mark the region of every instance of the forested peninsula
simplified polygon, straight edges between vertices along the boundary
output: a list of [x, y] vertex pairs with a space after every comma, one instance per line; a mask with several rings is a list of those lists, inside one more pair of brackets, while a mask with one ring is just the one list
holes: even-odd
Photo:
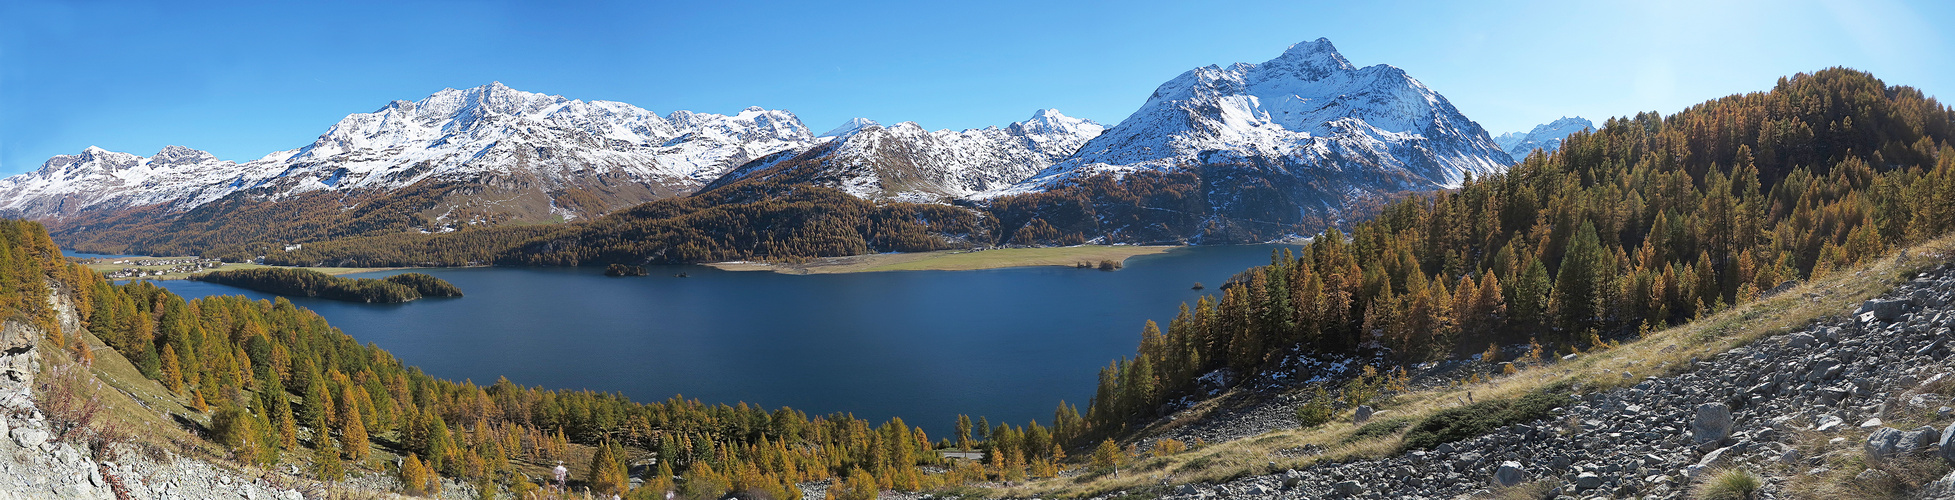
[[283, 295], [314, 297], [355, 302], [380, 303], [397, 303], [410, 301], [424, 297], [462, 297], [461, 290], [448, 282], [423, 273], [405, 273], [381, 279], [344, 278], [304, 269], [259, 268], [239, 270], [210, 272], [191, 276], [192, 280], [216, 283]]

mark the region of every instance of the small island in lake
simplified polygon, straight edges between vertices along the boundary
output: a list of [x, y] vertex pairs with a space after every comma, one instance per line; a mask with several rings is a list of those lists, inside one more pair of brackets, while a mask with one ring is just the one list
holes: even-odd
[[648, 272], [644, 267], [634, 265], [618, 264], [614, 263], [607, 266], [604, 275], [613, 277], [647, 276]]
[[283, 268], [256, 268], [227, 271], [218, 271], [194, 275], [189, 279], [233, 286], [277, 294], [371, 303], [401, 303], [424, 297], [462, 297], [462, 292], [452, 284], [433, 276], [421, 273], [405, 273], [381, 279], [343, 278], [305, 269]]

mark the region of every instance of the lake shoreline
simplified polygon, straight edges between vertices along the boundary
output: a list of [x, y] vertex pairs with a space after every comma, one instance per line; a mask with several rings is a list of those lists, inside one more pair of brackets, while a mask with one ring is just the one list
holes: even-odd
[[105, 274], [130, 268], [159, 271], [166, 271], [166, 274], [122, 277], [110, 277], [113, 281], [134, 280], [178, 280], [187, 279], [192, 275], [215, 271], [223, 271], [262, 268], [285, 268], [310, 270], [334, 276], [349, 274], [410, 269], [421, 269], [412, 267], [295, 267], [240, 263], [225, 263], [213, 268], [203, 268], [187, 272], [168, 272], [173, 265], [152, 265], [118, 264], [113, 262], [125, 260], [162, 261], [177, 261], [198, 259], [194, 257], [132, 257], [116, 259], [98, 258], [79, 258], [69, 257], [99, 274]]
[[891, 253], [819, 258], [799, 263], [777, 263], [738, 261], [699, 264], [726, 271], [768, 271], [784, 274], [804, 275], [926, 270], [954, 271], [1046, 266], [1077, 267], [1080, 263], [1096, 267], [1102, 260], [1120, 263], [1133, 256], [1158, 254], [1185, 247], [1176, 245], [1077, 245], [1063, 247], [1009, 248], [978, 250], [946, 250], [926, 252]]

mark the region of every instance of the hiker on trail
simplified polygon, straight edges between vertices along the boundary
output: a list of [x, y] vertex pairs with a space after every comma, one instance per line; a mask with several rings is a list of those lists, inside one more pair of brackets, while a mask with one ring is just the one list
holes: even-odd
[[563, 465], [563, 461], [559, 460], [553, 470], [554, 478], [558, 484], [558, 488], [561, 492], [566, 484], [568, 469]]

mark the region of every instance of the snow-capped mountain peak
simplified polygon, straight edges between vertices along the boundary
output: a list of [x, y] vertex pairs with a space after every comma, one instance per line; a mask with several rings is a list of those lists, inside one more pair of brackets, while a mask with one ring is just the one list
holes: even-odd
[[1585, 130], [1594, 130], [1593, 122], [1581, 117], [1563, 117], [1551, 122], [1539, 125], [1527, 132], [1508, 132], [1494, 139], [1501, 147], [1516, 162], [1523, 160], [1536, 149], [1540, 149], [1547, 153], [1558, 151], [1564, 138], [1573, 133]]
[[1341, 55], [1327, 38], [1319, 38], [1313, 41], [1300, 42], [1289, 47], [1279, 56], [1259, 66], [1267, 73], [1285, 73], [1307, 80], [1317, 80], [1337, 72], [1353, 70], [1357, 68]]
[[1099, 173], [1206, 165], [1263, 165], [1264, 173], [1311, 183], [1325, 198], [1318, 203], [1333, 207], [1352, 194], [1443, 188], [1457, 185], [1468, 174], [1481, 175], [1501, 170], [1511, 162], [1480, 126], [1461, 114], [1447, 100], [1400, 69], [1382, 64], [1359, 68], [1340, 55], [1328, 39], [1294, 44], [1270, 61], [1194, 68], [1161, 85], [1135, 113], [1082, 146], [1079, 152], [1015, 186], [978, 195], [987, 197], [1043, 190], [1062, 181]]
[[1089, 139], [1103, 131], [1105, 127], [1093, 121], [1066, 116], [1055, 109], [1041, 109], [1034, 113], [1032, 117], [1022, 122], [1013, 123], [1010, 127], [1016, 128], [1020, 134], [1031, 136], [1065, 135], [1072, 136], [1084, 135]]
[[819, 137], [830, 138], [838, 138], [848, 136], [867, 128], [882, 126], [877, 122], [867, 118], [856, 117], [820, 135]]

